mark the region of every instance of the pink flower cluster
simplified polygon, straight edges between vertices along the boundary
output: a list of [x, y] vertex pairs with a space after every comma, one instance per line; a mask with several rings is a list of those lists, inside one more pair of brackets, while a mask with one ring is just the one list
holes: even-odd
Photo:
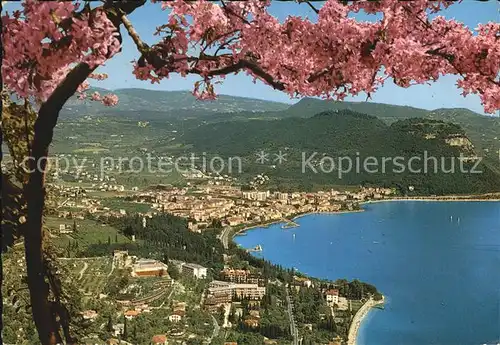
[[[118, 52], [120, 47], [116, 29], [102, 10], [97, 10], [77, 18], [74, 14], [77, 9], [76, 5], [71, 2], [54, 2], [27, 0], [23, 3], [23, 11], [2, 16], [3, 23], [2, 36], [5, 54], [2, 69], [5, 85], [19, 96], [24, 98], [32, 97], [42, 102], [46, 100], [64, 79], [73, 66], [79, 63], [86, 63], [92, 67], [99, 66]], [[83, 91], [88, 88], [88, 84], [82, 84], [78, 91]]]
[[[198, 60], [179, 50], [177, 56], [186, 59], [193, 58], [180, 69], [173, 64], [162, 70], [155, 70], [151, 64], [136, 70], [136, 75], [158, 82], [172, 72], [188, 72], [200, 74], [206, 80], [218, 75], [217, 70], [235, 64], [241, 59], [251, 60], [275, 81], [279, 81], [291, 96], [320, 96], [341, 99], [348, 95], [356, 95], [362, 92], [372, 93], [389, 77], [402, 87], [438, 80], [441, 75], [454, 74], [460, 77], [458, 87], [463, 89], [464, 93], [478, 93], [486, 111], [491, 112], [499, 109], [500, 75], [500, 23], [489, 23], [481, 26], [474, 32], [460, 23], [440, 17], [430, 20], [429, 15], [449, 6], [453, 2], [441, 0], [437, 1], [415, 0], [410, 3], [396, 0], [350, 2], [346, 5], [337, 0], [328, 0], [320, 9], [317, 22], [290, 16], [282, 23], [267, 12], [268, 2], [258, 1], [228, 2], [225, 7], [213, 2], [199, 1], [191, 3], [179, 0], [162, 2], [162, 8], [171, 8], [169, 22], [175, 29], [175, 35], [181, 37], [197, 47], [198, 51], [212, 51], [221, 47], [225, 54], [218, 59], [205, 60], [201, 55]], [[382, 15], [382, 19], [376, 22], [360, 22], [350, 18], [349, 13], [361, 11]], [[251, 69], [246, 69], [247, 73], [259, 80], [263, 77]], [[194, 93], [200, 97], [206, 97], [196, 86]]]
[[[201, 75], [203, 82], [196, 85], [193, 93], [199, 98], [212, 99], [216, 96], [212, 85], [225, 75], [242, 71], [286, 92], [292, 96], [318, 96], [341, 99], [349, 95], [374, 92], [389, 78], [402, 87], [436, 81], [443, 75], [458, 75], [458, 85], [464, 95], [471, 93], [478, 94], [486, 111], [491, 112], [500, 109], [500, 23], [487, 23], [472, 31], [461, 23], [438, 16], [431, 19], [429, 15], [449, 6], [453, 2], [442, 0], [415, 0], [411, 2], [393, 0], [344, 2], [337, 0], [327, 0], [319, 10], [317, 21], [290, 16], [282, 22], [268, 13], [269, 1], [251, 0], [220, 3], [204, 0], [190, 2], [175, 0], [161, 2], [161, 9], [169, 9], [166, 23], [156, 30], [160, 40], [150, 50], [162, 63], [141, 60], [134, 62], [134, 75], [139, 79], [158, 83], [172, 73]], [[119, 51], [120, 47], [116, 30], [103, 11], [94, 11], [92, 16], [74, 17], [75, 6], [70, 2], [38, 2], [26, 0], [22, 17], [19, 13], [4, 16], [3, 37], [6, 57], [3, 68], [5, 78], [4, 83], [21, 97], [34, 96], [42, 100], [46, 99], [75, 63], [85, 62], [95, 66], [103, 63]], [[361, 11], [380, 15], [380, 21], [364, 22], [353, 19], [350, 14]], [[110, 106], [116, 102], [116, 96], [93, 97]], [[78, 91], [84, 91], [89, 86], [82, 84]], [[100, 80], [105, 77], [96, 75], [92, 78]], [[70, 25], [62, 25], [70, 19]]]

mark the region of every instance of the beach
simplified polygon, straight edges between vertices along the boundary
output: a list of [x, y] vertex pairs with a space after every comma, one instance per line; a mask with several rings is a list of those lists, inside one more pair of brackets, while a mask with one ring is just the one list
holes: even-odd
[[351, 323], [348, 334], [348, 340], [347, 345], [356, 345], [356, 341], [359, 330], [361, 323], [366, 316], [369, 312], [371, 308], [377, 305], [384, 303], [385, 298], [383, 295], [382, 300], [376, 301], [371, 298], [361, 307], [355, 315]]

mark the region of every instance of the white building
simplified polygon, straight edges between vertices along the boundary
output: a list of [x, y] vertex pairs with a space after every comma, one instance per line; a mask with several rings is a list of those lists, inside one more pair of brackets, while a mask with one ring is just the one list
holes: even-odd
[[182, 272], [183, 274], [194, 277], [197, 279], [205, 279], [207, 276], [207, 268], [204, 267], [200, 265], [192, 263], [186, 263], [181, 266]]
[[325, 294], [327, 305], [331, 307], [332, 306], [339, 303], [339, 291], [336, 289], [330, 289], [325, 292]]
[[168, 317], [168, 318], [170, 322], [176, 323], [181, 321], [182, 317], [180, 315], [176, 314], [173, 314]]

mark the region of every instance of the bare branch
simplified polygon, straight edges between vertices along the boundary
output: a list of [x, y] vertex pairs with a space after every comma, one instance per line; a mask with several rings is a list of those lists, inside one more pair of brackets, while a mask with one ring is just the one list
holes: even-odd
[[130, 37], [132, 38], [138, 49], [142, 54], [147, 54], [149, 48], [147, 44], [143, 42], [139, 35], [129, 20], [124, 12], [123, 11], [120, 18]]
[[299, 2], [303, 2], [307, 3], [310, 8], [317, 14], [319, 14], [319, 10], [310, 3], [312, 2], [305, 0], [307, 1], [301, 1]]

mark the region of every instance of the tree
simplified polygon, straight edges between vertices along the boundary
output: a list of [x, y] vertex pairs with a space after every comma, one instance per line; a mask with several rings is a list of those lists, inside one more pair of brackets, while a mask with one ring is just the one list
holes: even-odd
[[113, 326], [112, 317], [110, 314], [108, 317], [107, 325], [106, 327], [107, 331], [111, 333], [113, 330]]
[[[36, 99], [36, 113], [28, 178], [23, 191], [27, 206], [24, 242], [33, 319], [43, 345], [61, 342], [56, 313], [51, 308], [49, 297], [54, 288], [46, 284], [46, 256], [43, 249], [42, 213], [44, 208], [46, 159], [60, 110], [69, 98], [77, 91], [84, 100], [89, 78], [101, 80], [107, 76], [94, 72], [98, 67], [121, 51], [122, 38], [120, 29], [122, 25], [133, 40], [140, 56], [134, 63], [134, 74], [138, 79], [158, 82], [173, 73], [199, 75], [202, 79], [195, 84], [193, 93], [202, 100], [215, 98], [214, 79], [243, 71], [277, 89], [294, 96], [332, 96], [339, 99], [365, 91], [370, 95], [389, 77], [403, 87], [435, 80], [442, 74], [460, 75], [458, 83], [464, 94], [478, 93], [487, 113], [500, 108], [498, 69], [500, 58], [497, 35], [500, 30], [500, 23], [481, 24], [475, 34], [464, 25], [441, 17], [429, 18], [428, 12], [437, 12], [452, 3], [420, 0], [409, 3], [393, 0], [374, 2], [343, 2], [329, 0], [319, 10], [306, 1], [319, 15], [316, 22], [292, 16], [281, 23], [267, 12], [269, 1], [225, 2], [162, 2], [161, 9], [171, 9], [167, 23], [158, 28], [159, 42], [151, 46], [145, 43], [135, 30], [127, 16], [145, 4], [146, 0], [123, 2], [105, 1], [103, 5], [92, 8], [88, 3], [81, 10], [71, 2], [25, 2], [22, 11], [3, 16], [4, 58], [2, 69], [4, 85], [21, 99]], [[351, 12], [360, 10], [374, 14], [382, 14], [381, 19], [371, 23], [359, 22], [347, 17]], [[102, 96], [96, 92], [87, 98], [111, 106], [119, 102], [115, 94]], [[70, 334], [64, 334], [68, 341], [72, 341]]]
[[124, 319], [124, 326], [123, 335], [123, 339], [126, 340], [128, 339], [128, 324], [126, 316]]
[[169, 263], [168, 265], [168, 269], [167, 271], [169, 275], [172, 279], [177, 280], [179, 279], [180, 275], [179, 268], [178, 270], [177, 266], [172, 263]]

